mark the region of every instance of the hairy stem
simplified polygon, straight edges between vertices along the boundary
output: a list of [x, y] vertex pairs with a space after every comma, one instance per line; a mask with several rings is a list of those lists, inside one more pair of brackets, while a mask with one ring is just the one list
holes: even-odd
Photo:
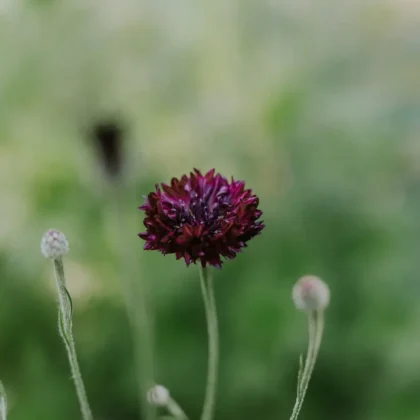
[[214, 413], [217, 386], [218, 374], [219, 344], [219, 339], [217, 313], [215, 301], [213, 282], [212, 278], [207, 268], [200, 268], [200, 280], [206, 314], [209, 344], [208, 359], [208, 369], [204, 404], [202, 413], [201, 420], [212, 420]]
[[314, 311], [309, 314], [308, 318], [309, 340], [307, 355], [302, 373], [298, 379], [298, 390], [296, 400], [290, 420], [297, 420], [303, 405], [303, 404], [309, 384], [316, 362], [322, 339], [324, 324], [324, 317], [322, 311]]
[[58, 315], [58, 325], [60, 334], [64, 342], [67, 352], [73, 380], [75, 385], [76, 391], [80, 406], [83, 420], [92, 420], [93, 418], [87, 397], [84, 384], [78, 362], [76, 353], [76, 349], [72, 329], [72, 304], [70, 296], [66, 288], [63, 263], [61, 257], [53, 261], [56, 284], [58, 293], [59, 312]]

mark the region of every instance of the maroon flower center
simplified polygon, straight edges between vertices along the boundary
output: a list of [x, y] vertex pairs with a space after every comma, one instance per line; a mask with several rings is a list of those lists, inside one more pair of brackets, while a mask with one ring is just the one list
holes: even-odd
[[218, 233], [217, 230], [220, 230], [220, 220], [225, 218], [229, 205], [229, 201], [226, 194], [220, 194], [212, 200], [209, 200], [209, 197], [200, 197], [192, 190], [190, 202], [187, 204], [184, 200], [179, 200], [177, 204], [173, 206], [168, 215], [169, 216], [175, 216], [175, 222], [174, 227], [179, 228], [186, 224], [194, 226], [204, 225], [202, 226], [211, 233]]

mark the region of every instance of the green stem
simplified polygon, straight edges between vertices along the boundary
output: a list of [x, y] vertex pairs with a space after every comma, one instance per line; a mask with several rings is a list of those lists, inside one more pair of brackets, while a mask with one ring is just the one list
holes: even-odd
[[78, 362], [77, 357], [75, 344], [72, 329], [72, 305], [70, 296], [66, 288], [63, 263], [61, 258], [53, 260], [56, 284], [58, 293], [59, 311], [58, 317], [59, 319], [59, 330], [60, 334], [63, 339], [67, 352], [73, 380], [75, 385], [76, 391], [80, 406], [83, 420], [93, 420], [93, 418], [88, 401], [84, 384]]
[[312, 314], [308, 315], [308, 348], [306, 357], [300, 377], [298, 379], [298, 397], [295, 406], [299, 403], [302, 392], [302, 385], [309, 381], [308, 375], [310, 375], [310, 371], [315, 349], [316, 324], [314, 321]]
[[7, 399], [6, 392], [3, 385], [1, 381], [0, 382], [0, 419], [2, 420], [6, 420], [7, 418]]
[[206, 315], [208, 334], [209, 345], [208, 358], [208, 369], [204, 404], [202, 413], [201, 420], [212, 420], [214, 413], [217, 386], [218, 374], [219, 342], [217, 311], [215, 301], [213, 282], [212, 278], [207, 268], [200, 268], [200, 280], [204, 303]]
[[297, 397], [290, 420], [297, 420], [303, 405], [304, 401], [309, 385], [310, 380], [314, 369], [322, 340], [324, 324], [324, 317], [322, 311], [315, 311], [310, 313], [308, 317], [309, 339], [308, 351], [302, 375], [299, 380]]
[[125, 209], [125, 197], [129, 192], [124, 182], [122, 181], [110, 184], [107, 210], [110, 221], [109, 225], [111, 238], [115, 246], [114, 251], [116, 255], [118, 271], [122, 286], [127, 315], [133, 338], [135, 367], [137, 371], [137, 377], [142, 414], [146, 420], [154, 420], [156, 416], [156, 408], [148, 403], [146, 397], [147, 391], [155, 384], [154, 375], [154, 361], [152, 321], [147, 298], [148, 293], [146, 279], [139, 275], [138, 258], [133, 252], [137, 252], [137, 237], [131, 235], [132, 229], [131, 219], [126, 216], [131, 213]]
[[188, 420], [188, 417], [176, 401], [171, 398], [170, 399], [167, 405], [167, 409], [172, 416], [176, 419], [183, 420]]

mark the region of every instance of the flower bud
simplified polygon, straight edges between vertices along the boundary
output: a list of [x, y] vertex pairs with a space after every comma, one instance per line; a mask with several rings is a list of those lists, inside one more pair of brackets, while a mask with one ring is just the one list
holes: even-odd
[[107, 175], [112, 179], [117, 178], [120, 174], [124, 163], [123, 148], [124, 144], [125, 130], [122, 124], [118, 119], [113, 118], [100, 121], [93, 126], [90, 131], [90, 135], [97, 150], [98, 155]]
[[68, 253], [69, 247], [68, 241], [63, 233], [59, 231], [54, 229], [49, 229], [44, 235], [41, 241], [41, 251], [43, 255], [47, 258], [52, 259], [56, 259]]
[[147, 399], [150, 404], [158, 406], [165, 406], [169, 403], [170, 397], [170, 395], [168, 389], [161, 385], [156, 385], [150, 389], [147, 394]]
[[307, 275], [299, 278], [294, 286], [292, 295], [296, 308], [306, 312], [310, 312], [323, 310], [328, 306], [330, 299], [330, 291], [326, 283], [316, 276], [311, 275]]

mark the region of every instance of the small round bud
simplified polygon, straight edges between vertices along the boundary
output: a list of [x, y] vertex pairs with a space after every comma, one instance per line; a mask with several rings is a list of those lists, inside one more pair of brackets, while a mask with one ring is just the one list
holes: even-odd
[[63, 233], [55, 229], [51, 229], [46, 232], [42, 238], [41, 243], [41, 251], [43, 255], [47, 258], [52, 259], [56, 259], [68, 253], [69, 247], [68, 241]]
[[150, 389], [147, 394], [147, 399], [150, 404], [157, 406], [166, 406], [169, 402], [170, 398], [170, 394], [168, 390], [168, 389], [161, 385], [156, 385]]
[[311, 275], [307, 275], [299, 278], [294, 286], [292, 295], [296, 308], [303, 311], [308, 312], [323, 310], [328, 306], [330, 299], [330, 291], [326, 283], [316, 276]]

